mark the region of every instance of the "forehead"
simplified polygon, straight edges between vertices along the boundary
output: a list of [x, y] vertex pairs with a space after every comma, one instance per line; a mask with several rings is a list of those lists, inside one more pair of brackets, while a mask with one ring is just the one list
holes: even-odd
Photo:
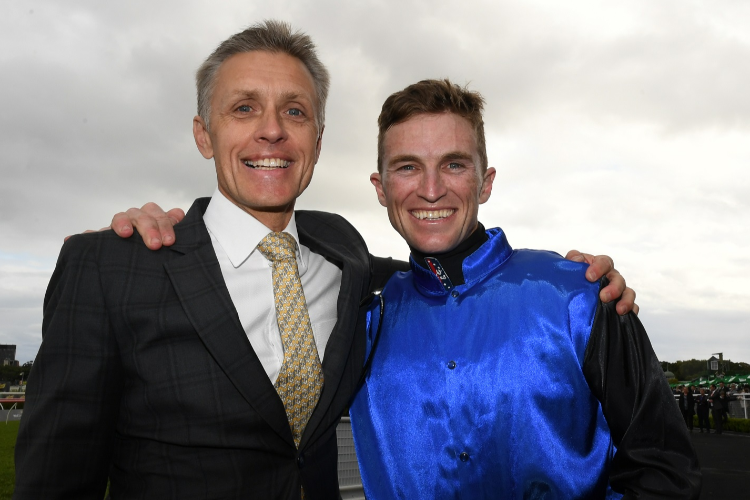
[[302, 61], [297, 58], [285, 53], [262, 51], [251, 51], [232, 55], [221, 64], [216, 74], [214, 86], [213, 100], [230, 98], [235, 95], [239, 95], [252, 93], [258, 96], [278, 97], [283, 96], [299, 96], [316, 104], [314, 80]]
[[398, 156], [414, 156], [425, 160], [438, 159], [449, 153], [462, 152], [476, 159], [478, 158], [478, 151], [475, 134], [471, 125], [468, 120], [454, 113], [446, 112], [435, 114], [419, 114], [394, 125], [384, 133], [383, 145], [386, 163], [391, 159]]

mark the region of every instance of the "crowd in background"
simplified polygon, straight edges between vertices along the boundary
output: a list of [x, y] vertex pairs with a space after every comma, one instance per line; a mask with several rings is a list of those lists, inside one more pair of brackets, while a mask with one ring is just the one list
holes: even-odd
[[688, 428], [692, 433], [694, 426], [693, 415], [697, 415], [698, 425], [701, 433], [705, 430], [710, 434], [709, 411], [713, 419], [715, 434], [721, 434], [723, 425], [728, 422], [728, 401], [736, 400], [740, 394], [750, 394], [750, 385], [739, 386], [738, 384], [732, 384], [727, 387], [724, 382], [719, 382], [718, 386], [711, 384], [708, 389], [691, 385], [680, 385], [675, 388], [674, 392], [677, 397], [678, 405]]

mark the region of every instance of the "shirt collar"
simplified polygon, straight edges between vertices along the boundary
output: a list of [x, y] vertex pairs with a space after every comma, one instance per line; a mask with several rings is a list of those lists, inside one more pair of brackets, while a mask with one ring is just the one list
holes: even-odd
[[[228, 257], [234, 268], [238, 268], [245, 263], [254, 252], [262, 239], [272, 231], [252, 216], [244, 211], [224, 196], [217, 187], [203, 216], [204, 221], [209, 232], [218, 242]], [[287, 226], [283, 231], [291, 234], [297, 243], [297, 258], [299, 275], [302, 276], [306, 272], [309, 253], [307, 248], [300, 245], [296, 224], [295, 215], [293, 214]]]
[[[463, 260], [462, 266], [465, 284], [459, 286], [469, 288], [507, 261], [513, 251], [503, 231], [499, 228], [494, 228], [485, 231], [489, 239]], [[428, 295], [445, 295], [450, 293], [436, 275], [416, 262], [413, 255], [410, 255], [410, 262], [415, 282], [420, 290]]]

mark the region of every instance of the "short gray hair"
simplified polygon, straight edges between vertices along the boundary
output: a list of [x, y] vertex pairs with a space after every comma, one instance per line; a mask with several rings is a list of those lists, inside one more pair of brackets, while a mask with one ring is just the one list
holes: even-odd
[[284, 53], [299, 59], [312, 75], [317, 99], [316, 121], [320, 131], [323, 127], [325, 118], [325, 108], [330, 82], [330, 77], [328, 71], [317, 56], [315, 44], [308, 35], [299, 31], [293, 31], [291, 25], [285, 22], [276, 20], [266, 20], [251, 26], [222, 42], [209, 57], [205, 60], [196, 73], [197, 107], [198, 114], [204, 121], [208, 130], [212, 95], [215, 88], [217, 71], [224, 61], [235, 54], [257, 51], [265, 51], [275, 53]]

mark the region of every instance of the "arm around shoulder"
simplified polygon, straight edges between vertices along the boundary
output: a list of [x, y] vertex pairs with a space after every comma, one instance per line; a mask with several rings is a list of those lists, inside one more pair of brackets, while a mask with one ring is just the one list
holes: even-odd
[[45, 297], [42, 334], [43, 341], [30, 374], [26, 397], [26, 404], [16, 445], [16, 484], [13, 498], [18, 500], [35, 498], [56, 499], [68, 498], [101, 500], [105, 492], [119, 406], [121, 378], [118, 349], [111, 330], [95, 254], [97, 238], [76, 236], [68, 240], [63, 247]]

